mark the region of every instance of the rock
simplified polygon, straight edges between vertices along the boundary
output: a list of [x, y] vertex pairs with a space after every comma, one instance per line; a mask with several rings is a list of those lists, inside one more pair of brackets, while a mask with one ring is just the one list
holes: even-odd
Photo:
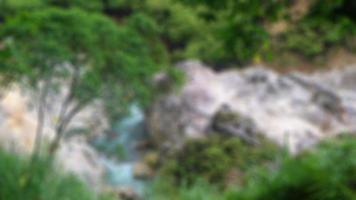
[[317, 90], [319, 91], [315, 91], [312, 97], [312, 101], [318, 105], [320, 107], [326, 112], [330, 113], [329, 114], [337, 116], [337, 118], [343, 121], [345, 117], [344, 113], [345, 113], [344, 107], [343, 107], [341, 99], [334, 93], [329, 91], [323, 90]]
[[[356, 66], [324, 72], [319, 72], [307, 75], [299, 73], [279, 74], [262, 66], [253, 66], [243, 70], [230, 70], [217, 72], [197, 61], [187, 61], [176, 66], [186, 74], [186, 82], [179, 92], [172, 93], [158, 99], [147, 115], [148, 129], [156, 145], [161, 148], [161, 152], [166, 153], [170, 149], [181, 148], [186, 141], [191, 138], [204, 138], [213, 130], [253, 141], [259, 132], [277, 143], [288, 147], [292, 153], [313, 145], [323, 138], [343, 132], [356, 130], [356, 85], [352, 84], [356, 79]], [[223, 106], [229, 107], [229, 112], [221, 110]], [[222, 120], [226, 115], [231, 117], [228, 121]]]
[[239, 113], [233, 112], [228, 106], [224, 105], [223, 105], [221, 109], [215, 114], [212, 120], [212, 132], [216, 132], [220, 134], [224, 134], [229, 136], [233, 136], [241, 138], [244, 141], [250, 144], [254, 144], [258, 143], [257, 138], [257, 134], [259, 134], [257, 128], [252, 119], [249, 118], [245, 116], [239, 115]]
[[90, 146], [86, 142], [85, 138], [82, 136], [77, 136], [63, 143], [56, 153], [56, 159], [57, 167], [65, 171], [73, 173], [79, 178], [97, 191], [102, 190], [100, 188], [103, 184], [103, 180], [102, 178], [105, 172], [105, 168], [100, 161], [99, 154]]
[[311, 80], [307, 80], [309, 79], [300, 75], [293, 74], [289, 76], [291, 79], [295, 81], [303, 87], [311, 92], [311, 101], [321, 108], [323, 111], [328, 112], [334, 115], [338, 115], [341, 116], [344, 112], [344, 108], [342, 102], [342, 100], [337, 93], [336, 93], [330, 89], [315, 82]]
[[135, 147], [135, 149], [143, 151], [148, 149], [153, 148], [153, 144], [152, 141], [146, 139], [141, 141], [136, 142]]
[[117, 197], [118, 200], [141, 200], [141, 199], [138, 193], [136, 193], [134, 189], [130, 187], [122, 187], [116, 188], [108, 186], [107, 185], [104, 189], [103, 187], [103, 192], [111, 195]]
[[[33, 94], [24, 91], [17, 87], [15, 87], [8, 91], [4, 91], [0, 100], [0, 146], [8, 150], [21, 154], [30, 154], [34, 147], [34, 143], [37, 124], [37, 112], [36, 112]], [[95, 189], [100, 189], [102, 176], [104, 172], [103, 167], [100, 163], [98, 154], [87, 142], [86, 138], [81, 136], [65, 137], [62, 141], [55, 158], [58, 168], [63, 169], [67, 172], [73, 173], [77, 175], [85, 182]], [[97, 135], [103, 133], [108, 126], [107, 120], [102, 111], [100, 102], [94, 102], [73, 118], [67, 130], [71, 132], [84, 129], [89, 130], [88, 135]], [[43, 143], [45, 144], [54, 139], [54, 128], [56, 123], [57, 115], [61, 105], [60, 99], [64, 98], [65, 90], [50, 96], [48, 102], [52, 102], [47, 106], [46, 119], [44, 129]]]
[[154, 173], [152, 169], [146, 164], [142, 162], [136, 162], [133, 169], [133, 174], [135, 178], [140, 179], [148, 179], [153, 177], [154, 175]]
[[154, 151], [146, 153], [146, 156], [145, 154], [143, 161], [144, 159], [144, 163], [148, 165], [149, 167], [153, 169], [157, 167], [159, 163], [160, 157], [159, 158], [159, 153], [157, 152], [152, 152]]
[[[216, 83], [217, 76], [209, 69], [203, 66], [198, 62], [192, 62], [192, 65], [188, 63], [183, 63], [179, 66], [185, 73], [189, 84], [187, 84], [179, 95], [174, 93], [158, 100], [152, 107], [147, 117], [148, 127], [156, 144], [164, 149], [169, 149], [180, 148], [184, 143], [186, 138], [195, 138], [204, 137], [204, 133], [209, 126], [211, 117], [221, 105], [218, 93], [223, 92]], [[194, 67], [196, 65], [199, 67]], [[215, 82], [211, 81], [216, 80]]]
[[141, 199], [138, 194], [137, 194], [133, 188], [127, 187], [122, 187], [117, 190], [117, 195], [118, 193], [119, 200], [139, 200]]
[[[23, 96], [19, 88], [12, 88], [12, 91], [3, 94], [0, 103], [0, 143], [1, 147], [14, 152], [19, 153], [25, 153], [29, 154], [33, 149], [36, 127], [37, 126], [36, 117], [29, 109], [27, 106], [28, 102], [28, 97]], [[49, 137], [53, 137], [53, 132], [49, 132], [46, 130], [46, 140]]]

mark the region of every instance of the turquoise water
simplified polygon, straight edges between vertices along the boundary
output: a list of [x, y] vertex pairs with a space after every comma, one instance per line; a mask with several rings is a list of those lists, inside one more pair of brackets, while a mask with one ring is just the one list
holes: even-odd
[[121, 120], [114, 126], [113, 131], [109, 137], [100, 138], [95, 141], [96, 145], [104, 147], [105, 151], [110, 152], [115, 152], [115, 149], [122, 148], [124, 156], [124, 158], [118, 160], [107, 157], [102, 157], [101, 160], [107, 170], [107, 174], [106, 175], [108, 183], [113, 186], [123, 187], [127, 187], [131, 188], [135, 190], [139, 193], [143, 193], [145, 182], [141, 180], [135, 179], [133, 172], [134, 165], [140, 158], [140, 153], [135, 147], [138, 141], [145, 139], [144, 122], [145, 117], [143, 112], [137, 104], [132, 104], [129, 109], [129, 114]]

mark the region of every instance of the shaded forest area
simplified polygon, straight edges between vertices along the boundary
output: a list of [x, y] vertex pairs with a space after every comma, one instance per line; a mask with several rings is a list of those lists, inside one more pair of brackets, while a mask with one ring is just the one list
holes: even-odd
[[78, 0], [73, 1], [57, 0], [33, 0], [29, 1], [15, 0], [3, 0], [1, 8], [2, 19], [15, 14], [22, 10], [44, 9], [49, 6], [53, 6], [65, 8], [78, 8], [93, 12], [103, 13], [115, 19], [119, 24], [124, 25], [130, 17], [140, 15], [139, 22], [146, 36], [151, 35], [151, 43], [159, 47], [160, 51], [152, 49], [153, 53], [158, 58], [173, 62], [189, 58], [200, 59], [214, 66], [219, 69], [236, 66], [243, 66], [253, 63], [275, 63], [279, 66], [286, 65], [298, 65], [298, 60], [311, 61], [322, 65], [330, 54], [335, 54], [333, 50], [341, 48], [349, 53], [353, 53], [355, 49], [355, 43], [356, 19], [354, 11], [356, 7], [355, 2], [351, 0], [316, 0], [310, 1], [298, 0], [286, 0], [266, 1], [256, 0], [248, 1], [240, 0], [236, 1], [228, 0], [219, 1], [215, 0], [197, 0], [193, 1], [181, 0], [145, 0], [141, 1], [109, 0], [94, 0], [90, 1]]

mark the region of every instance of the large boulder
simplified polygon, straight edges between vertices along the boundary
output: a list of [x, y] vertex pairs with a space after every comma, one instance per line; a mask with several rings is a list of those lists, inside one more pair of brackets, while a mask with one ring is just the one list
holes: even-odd
[[[352, 66], [342, 69], [311, 74], [292, 73], [286, 74], [280, 74], [261, 66], [255, 66], [242, 70], [232, 70], [217, 72], [197, 61], [187, 61], [176, 66], [186, 74], [186, 82], [179, 92], [174, 92], [159, 99], [147, 115], [148, 129], [154, 140], [163, 150], [181, 147], [187, 139], [205, 137], [212, 131], [220, 132], [241, 137], [252, 142], [257, 135], [261, 134], [278, 143], [286, 146], [293, 152], [297, 152], [314, 144], [323, 138], [347, 131], [353, 132], [356, 128], [356, 66]], [[224, 107], [229, 109], [224, 111]]]
[[143, 180], [152, 178], [154, 176], [154, 172], [150, 167], [150, 166], [143, 162], [138, 162], [134, 164], [133, 169], [133, 176], [137, 179], [143, 179]]

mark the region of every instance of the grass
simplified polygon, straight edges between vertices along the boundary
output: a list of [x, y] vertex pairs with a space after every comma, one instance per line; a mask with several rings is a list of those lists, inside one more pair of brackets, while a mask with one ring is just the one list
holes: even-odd
[[0, 153], [0, 200], [79, 200], [110, 200], [110, 197], [98, 195], [91, 190], [83, 183], [74, 176], [58, 172], [58, 170], [54, 170], [48, 162], [44, 159], [38, 160], [31, 164], [27, 158], [12, 154], [1, 150]]

